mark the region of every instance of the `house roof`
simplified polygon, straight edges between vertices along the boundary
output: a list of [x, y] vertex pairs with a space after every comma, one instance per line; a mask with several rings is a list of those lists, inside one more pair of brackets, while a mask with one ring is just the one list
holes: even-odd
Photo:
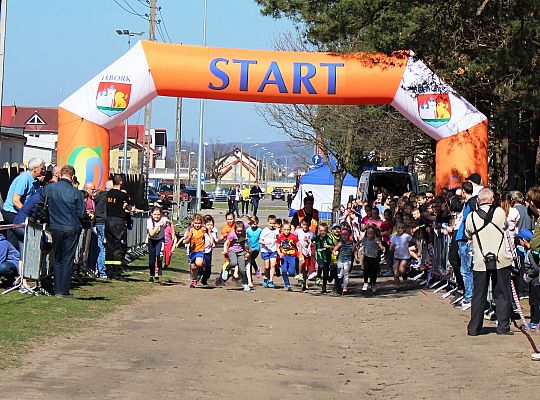
[[29, 107], [10, 105], [12, 106], [2, 106], [2, 126], [15, 127], [21, 127], [28, 131], [58, 132], [58, 112], [56, 107]]

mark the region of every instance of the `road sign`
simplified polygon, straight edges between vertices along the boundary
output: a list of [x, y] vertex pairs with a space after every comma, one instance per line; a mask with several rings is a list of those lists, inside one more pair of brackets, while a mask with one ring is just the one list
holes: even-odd
[[318, 154], [314, 154], [311, 159], [313, 164], [316, 165], [318, 165], [322, 163], [322, 156]]

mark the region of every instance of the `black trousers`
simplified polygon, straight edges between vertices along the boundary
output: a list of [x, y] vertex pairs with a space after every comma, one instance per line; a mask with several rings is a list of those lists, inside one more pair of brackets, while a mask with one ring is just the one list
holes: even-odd
[[254, 271], [257, 271], [259, 268], [257, 264], [256, 260], [260, 252], [259, 250], [252, 250], [250, 257], [250, 264]]
[[106, 253], [105, 262], [108, 276], [113, 276], [117, 273], [121, 266], [125, 256], [125, 247], [123, 241], [123, 239], [127, 230], [126, 223], [124, 218], [110, 217], [105, 221], [105, 238], [106, 242], [105, 245]]
[[259, 208], [259, 199], [254, 198], [255, 199], [252, 199], [253, 216], [257, 216], [258, 206]]
[[321, 275], [323, 282], [323, 286], [326, 287], [329, 277], [329, 275], [330, 263], [321, 259], [322, 258], [316, 258], [318, 269], [317, 274], [317, 278], [321, 279]]
[[161, 276], [163, 258], [162, 257], [162, 252], [164, 244], [164, 239], [153, 239], [149, 238], [148, 241], [149, 270], [150, 277], [154, 277], [157, 271], [159, 277], [160, 274]]
[[458, 241], [454, 240], [455, 232], [449, 245], [448, 260], [452, 266], [456, 281], [457, 286], [459, 291], [464, 291], [464, 284], [463, 277], [461, 273], [461, 260], [458, 251], [459, 246], [458, 245]]
[[531, 311], [531, 323], [540, 323], [540, 285], [537, 285], [530, 283], [529, 290], [529, 303]]
[[370, 257], [364, 256], [364, 272], [363, 270], [364, 278], [364, 283], [367, 283], [368, 281], [373, 284], [376, 283], [379, 271], [380, 257]]
[[54, 294], [68, 295], [70, 290], [70, 285], [73, 268], [74, 259], [81, 230], [62, 230], [50, 229], [53, 243], [52, 242], [54, 257], [53, 269], [54, 279]]
[[242, 200], [242, 213], [243, 215], [247, 215], [249, 212], [249, 200]]
[[469, 335], [478, 335], [483, 327], [484, 311], [487, 297], [488, 287], [488, 278], [491, 277], [493, 284], [493, 296], [496, 303], [496, 315], [498, 323], [497, 329], [497, 333], [501, 334], [510, 330], [511, 304], [510, 266], [494, 271], [489, 272], [483, 271], [473, 271], [473, 277], [474, 287], [471, 305], [471, 318], [467, 328]]

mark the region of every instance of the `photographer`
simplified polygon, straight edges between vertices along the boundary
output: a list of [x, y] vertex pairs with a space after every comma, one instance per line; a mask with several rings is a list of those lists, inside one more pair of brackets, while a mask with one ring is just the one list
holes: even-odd
[[488, 188], [482, 188], [478, 194], [478, 207], [467, 216], [465, 228], [466, 235], [473, 244], [474, 251], [473, 262], [473, 280], [474, 288], [471, 309], [471, 317], [468, 327], [468, 335], [473, 336], [479, 335], [482, 328], [484, 313], [484, 307], [487, 300], [488, 280], [490, 276], [494, 284], [493, 293], [496, 304], [496, 314], [498, 323], [497, 334], [502, 335], [514, 335], [510, 328], [511, 300], [510, 268], [512, 260], [504, 245], [504, 231], [506, 227], [506, 215], [502, 208], [494, 206], [494, 192]]

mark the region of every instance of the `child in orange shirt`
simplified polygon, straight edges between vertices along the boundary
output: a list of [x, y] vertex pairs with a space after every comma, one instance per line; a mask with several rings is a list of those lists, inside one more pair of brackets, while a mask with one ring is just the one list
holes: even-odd
[[192, 281], [189, 287], [193, 288], [197, 286], [197, 281], [198, 271], [202, 271], [204, 267], [205, 235], [207, 231], [203, 224], [203, 217], [199, 214], [194, 214], [192, 221], [192, 225], [186, 232], [183, 239], [183, 243], [189, 244], [189, 260], [191, 268], [191, 273]]

